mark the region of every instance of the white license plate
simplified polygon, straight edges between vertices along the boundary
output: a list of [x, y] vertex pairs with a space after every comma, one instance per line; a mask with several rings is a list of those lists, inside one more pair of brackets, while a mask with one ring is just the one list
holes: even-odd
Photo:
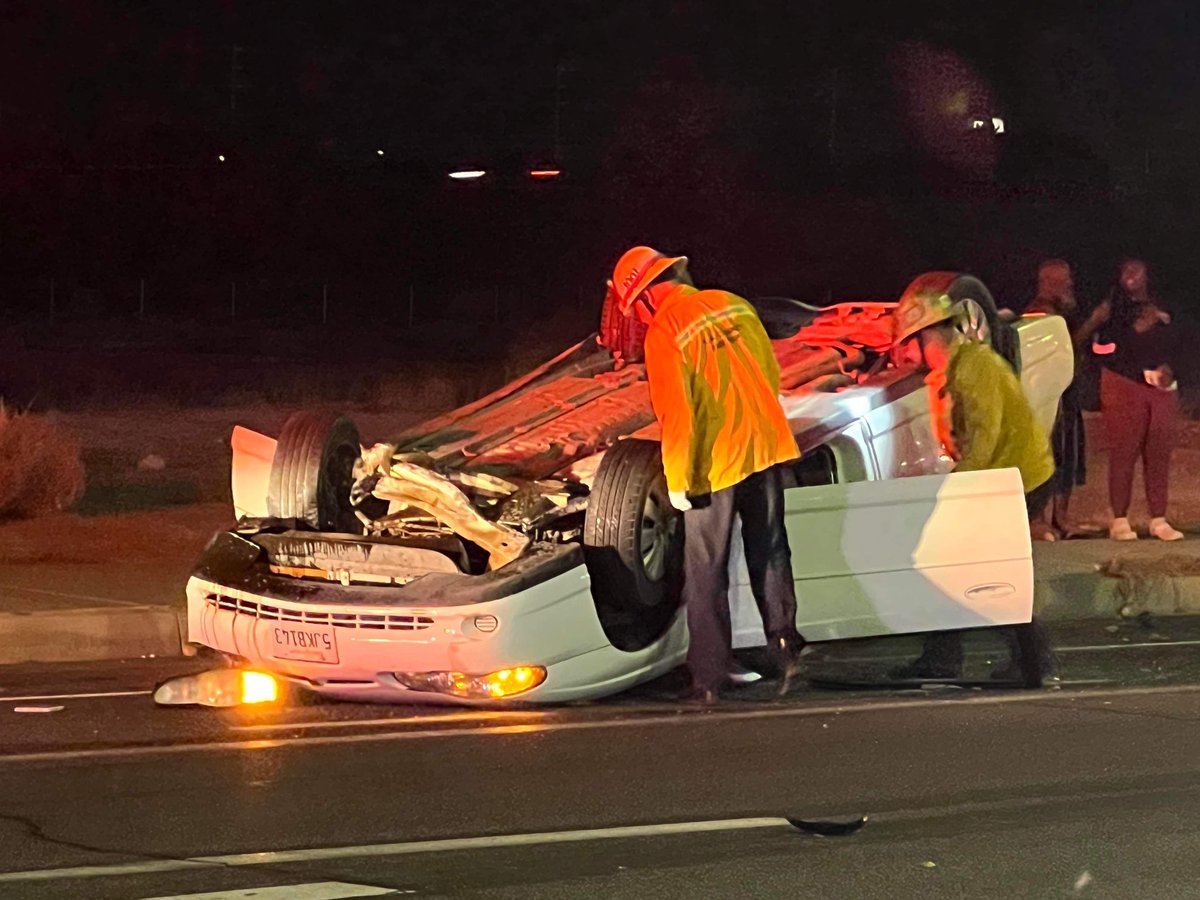
[[335, 629], [331, 626], [324, 626], [295, 623], [271, 625], [272, 654], [276, 659], [329, 663], [339, 662]]

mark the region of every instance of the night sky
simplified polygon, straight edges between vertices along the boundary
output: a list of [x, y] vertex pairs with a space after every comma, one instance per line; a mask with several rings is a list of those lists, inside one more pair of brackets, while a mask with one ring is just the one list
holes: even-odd
[[[98, 284], [115, 272], [171, 278], [406, 276], [436, 284], [526, 280], [526, 293], [577, 292], [630, 241], [645, 240], [693, 254], [701, 273], [763, 291], [887, 292], [924, 265], [968, 266], [1001, 283], [1025, 284], [1029, 262], [1046, 253], [1076, 256], [1098, 284], [1115, 254], [1156, 247], [1177, 283], [1192, 279], [1195, 263], [1180, 258], [1195, 232], [1200, 126], [1200, 27], [1196, 5], [1182, 2], [872, 4], [823, 2], [510, 2], [199, 3], [7, 2], [0, 3], [0, 202], [0, 262], [7, 277], [35, 278], [51, 271]], [[485, 184], [450, 185], [445, 171], [465, 164], [488, 169]], [[539, 165], [562, 166], [559, 183], [534, 186], [525, 172]], [[975, 116], [1004, 118], [1003, 136], [964, 125]]]

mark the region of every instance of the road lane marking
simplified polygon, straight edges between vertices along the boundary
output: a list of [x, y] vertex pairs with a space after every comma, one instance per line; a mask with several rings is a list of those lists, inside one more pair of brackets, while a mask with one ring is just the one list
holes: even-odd
[[36, 588], [18, 585], [9, 584], [3, 586], [8, 590], [22, 591], [30, 593], [69, 599], [79, 599], [88, 600], [125, 607], [145, 608], [148, 604], [95, 595], [60, 591], [41, 588]]
[[133, 690], [131, 691], [121, 691], [46, 695], [12, 696], [0, 695], [0, 703], [39, 701], [119, 697], [152, 695], [153, 691], [147, 690]]
[[[504, 849], [606, 840], [632, 839], [775, 828], [794, 830], [788, 819], [780, 817], [749, 817], [745, 818], [624, 826], [460, 838], [452, 838], [218, 855], [0, 873], [0, 884], [152, 874], [179, 871], [210, 871], [221, 868], [238, 868], [264, 865], [275, 866], [337, 860], [374, 858], [460, 851]], [[1026, 810], [1056, 804], [1080, 805], [1089, 802], [1163, 795], [1177, 798], [1180, 793], [1200, 791], [1200, 785], [1164, 785], [1147, 788], [1132, 788], [1104, 791], [1050, 793], [948, 804], [884, 809], [872, 814], [871, 820], [893, 824], [959, 816], [985, 816], [991, 813]], [[222, 897], [238, 898], [249, 896], [246, 892], [218, 892], [158, 898], [152, 900], [192, 900]], [[298, 897], [294, 890], [308, 885], [287, 886], [293, 893], [279, 895], [286, 898]], [[257, 892], [256, 899], [274, 895]], [[409, 893], [402, 889], [393, 889], [397, 893]], [[253, 890], [269, 891], [275, 888], [261, 888]]]
[[1088, 700], [1106, 697], [1123, 697], [1199, 692], [1200, 684], [1132, 688], [1090, 689], [1073, 692], [1056, 691], [1018, 692], [996, 695], [962, 692], [952, 697], [941, 691], [936, 697], [799, 707], [760, 707], [743, 710], [686, 710], [662, 704], [665, 713], [610, 719], [487, 726], [471, 729], [428, 729], [347, 735], [342, 734], [226, 741], [18, 753], [0, 756], [0, 765], [10, 764], [132, 758], [203, 752], [252, 751], [360, 743], [383, 743], [406, 740], [528, 734], [666, 725], [711, 725], [731, 721], [784, 718], [830, 717], [850, 714], [902, 710], [1054, 701], [1060, 707], [1062, 700]]
[[236, 725], [230, 726], [231, 730], [249, 732], [281, 731], [293, 729], [334, 729], [360, 726], [399, 725], [418, 723], [429, 725], [446, 722], [487, 721], [498, 719], [528, 719], [537, 720], [551, 716], [551, 712], [476, 710], [471, 712], [435, 715], [418, 715], [363, 719], [357, 720], [353, 719], [330, 721]]
[[398, 896], [415, 893], [415, 891], [339, 882], [321, 882], [270, 887], [172, 895], [153, 898], [148, 900], [349, 900], [353, 898], [384, 896]]
[[1096, 651], [1156, 647], [1189, 646], [1195, 646], [1200, 645], [1200, 640], [1184, 640], [1182, 641], [1154, 641], [1101, 645], [1087, 645], [1055, 648], [1054, 652], [1061, 653]]
[[[1067, 653], [1156, 647], [1193, 646], [1200, 645], [1200, 640], [1182, 640], [1180, 641], [1155, 641], [1099, 645], [1057, 646], [1052, 647], [1052, 653]], [[857, 663], [907, 661], [913, 658], [912, 654], [888, 654], [871, 656], [836, 656], [829, 658], [816, 658], [814, 662], [839, 664], [844, 663]], [[993, 651], [981, 650], [967, 650], [966, 657], [988, 657], [1003, 656], [1005, 651], [1001, 648], [997, 648]]]
[[[476, 710], [470, 713], [448, 714], [435, 717], [423, 715], [289, 724], [279, 723], [230, 726], [235, 731], [282, 731], [290, 728], [327, 729], [394, 724], [405, 724], [418, 721], [462, 721], [521, 716], [536, 718], [548, 714], [536, 711], [508, 711]], [[11, 696], [0, 694], [0, 703], [147, 696], [153, 695], [153, 690], [128, 690], [123, 691]], [[1200, 640], [1166, 641], [1101, 645], [1086, 645], [1053, 648], [1055, 653], [1063, 653], [1178, 646], [1199, 646]], [[886, 655], [869, 657], [839, 657], [824, 661], [832, 663], [908, 660], [910, 655]], [[969, 651], [968, 656], [988, 656], [985, 651]], [[1083, 681], [1070, 683], [1091, 683]]]
[[197, 857], [181, 859], [21, 871], [0, 874], [0, 883], [65, 880], [137, 874], [148, 874], [202, 868], [227, 868], [408, 855], [468, 850], [496, 849], [569, 843], [771, 828], [792, 828], [783, 817], [758, 817], [575, 830], [418, 841]]

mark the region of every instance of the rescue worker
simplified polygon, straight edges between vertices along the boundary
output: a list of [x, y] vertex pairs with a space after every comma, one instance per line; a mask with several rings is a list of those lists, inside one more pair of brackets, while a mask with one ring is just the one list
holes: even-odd
[[684, 599], [690, 639], [687, 661], [692, 683], [689, 699], [706, 704], [715, 702], [736, 665], [732, 655], [728, 571], [734, 516], [739, 515], [753, 595], [761, 613], [772, 661], [782, 673], [781, 695], [796, 672], [802, 641], [796, 629], [796, 604], [783, 507], [783, 481], [777, 465], [797, 459], [800, 454], [779, 400], [779, 368], [769, 339], [752, 305], [738, 296], [719, 290], [698, 290], [691, 282], [684, 257], [671, 257], [640, 245], [626, 252], [616, 264], [612, 282], [622, 314], [635, 315], [647, 325], [644, 354], [653, 410], [661, 426], [661, 451], [671, 503], [684, 514]]
[[[1055, 491], [1055, 462], [1048, 437], [1039, 425], [1012, 366], [988, 344], [969, 342], [956, 326], [956, 307], [938, 279], [913, 283], [900, 300], [893, 318], [895, 344], [902, 352], [907, 346], [914, 356], [918, 354], [930, 371], [925, 381], [929, 386], [935, 431], [946, 455], [954, 460], [954, 471], [962, 472], [1014, 467], [1020, 471], [1030, 523], [1040, 519]], [[916, 661], [891, 673], [898, 678], [959, 678], [964, 656], [960, 632], [934, 632], [927, 637], [923, 654]], [[1015, 632], [1005, 631], [1012, 656], [1011, 664], [993, 673], [995, 678], [1014, 679], [1019, 675], [1018, 651]], [[1039, 662], [1044, 668], [1049, 661], [1043, 656]]]

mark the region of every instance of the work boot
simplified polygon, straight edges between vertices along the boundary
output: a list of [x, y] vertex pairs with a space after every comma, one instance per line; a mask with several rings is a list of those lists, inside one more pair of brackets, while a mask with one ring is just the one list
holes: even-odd
[[1149, 527], [1149, 533], [1160, 540], [1169, 542], [1179, 540], [1183, 538], [1184, 534], [1170, 525], [1164, 517], [1156, 517], [1151, 519]]
[[917, 680], [953, 680], [961, 677], [961, 664], [956, 665], [950, 662], [931, 659], [923, 655], [912, 662], [889, 671], [890, 679], [908, 681]]
[[768, 643], [768, 650], [772, 663], [778, 674], [780, 679], [778, 694], [781, 697], [787, 694], [792, 682], [801, 670], [800, 656], [805, 644], [804, 639], [797, 633], [789, 635], [780, 635], [771, 638]]
[[990, 672], [990, 679], [1001, 682], [1021, 682], [1023, 679], [1023, 674], [1020, 663], [1015, 659], [1010, 659], [1006, 664], [999, 666]]
[[1007, 664], [999, 666], [991, 672], [991, 678], [998, 681], [1017, 682], [1026, 687], [1040, 687], [1043, 680], [1053, 672], [1056, 666], [1049, 633], [1038, 619], [1034, 618], [1030, 623], [1003, 629], [1002, 634], [1008, 650], [1009, 660]]
[[1138, 534], [1132, 528], [1127, 517], [1115, 517], [1109, 527], [1109, 536], [1111, 540], [1118, 541], [1132, 541], [1138, 539]]
[[937, 680], [961, 678], [963, 663], [962, 639], [958, 632], [933, 632], [926, 637], [923, 651], [917, 659], [910, 663], [891, 670], [888, 675], [895, 680], [919, 680], [924, 679]]

